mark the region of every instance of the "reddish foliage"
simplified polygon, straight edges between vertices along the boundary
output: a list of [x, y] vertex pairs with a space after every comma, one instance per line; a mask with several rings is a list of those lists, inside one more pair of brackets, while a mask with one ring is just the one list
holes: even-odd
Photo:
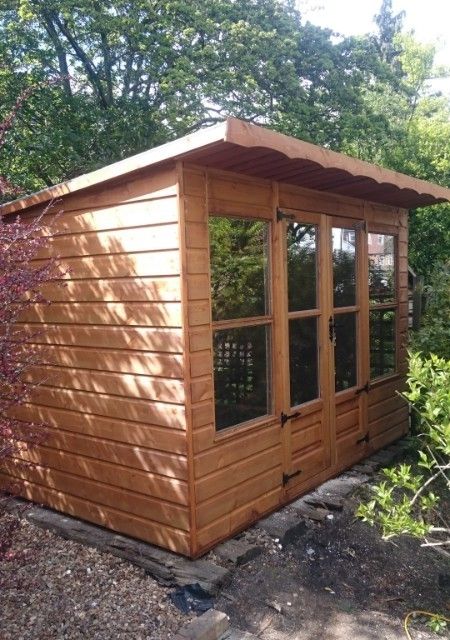
[[[53, 281], [62, 285], [64, 273], [54, 258], [36, 260], [51, 243], [53, 231], [46, 221], [51, 203], [41, 215], [28, 221], [18, 219], [6, 221], [0, 217], [0, 465], [9, 471], [21, 468], [25, 463], [21, 459], [25, 451], [43, 440], [46, 426], [21, 420], [14, 416], [14, 409], [30, 401], [32, 394], [42, 381], [35, 382], [30, 375], [35, 367], [43, 362], [42, 348], [38, 344], [38, 334], [28, 326], [20, 323], [22, 315], [32, 306], [49, 304], [42, 292], [43, 285]], [[17, 524], [7, 519], [0, 530], [0, 560], [7, 558]], [[11, 113], [0, 126], [0, 151], [4, 141], [5, 133], [12, 125], [18, 110], [34, 89], [30, 89], [22, 93]], [[0, 193], [18, 193], [6, 179], [0, 176]], [[3, 492], [13, 493], [16, 488], [11, 482], [7, 487], [2, 486]]]

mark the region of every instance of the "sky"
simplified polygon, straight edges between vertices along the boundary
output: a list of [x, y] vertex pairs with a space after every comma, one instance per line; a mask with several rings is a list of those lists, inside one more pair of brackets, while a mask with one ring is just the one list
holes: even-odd
[[[329, 28], [344, 35], [354, 35], [367, 33], [374, 30], [373, 16], [379, 11], [382, 0], [297, 0], [298, 7], [302, 14], [304, 19], [320, 26]], [[393, 9], [396, 14], [403, 9], [406, 13], [403, 26], [407, 30], [414, 30], [416, 38], [423, 42], [431, 42], [437, 45], [438, 49], [435, 61], [439, 64], [450, 66], [450, 2], [446, 0], [393, 0]], [[450, 80], [446, 79], [433, 86], [450, 94]]]

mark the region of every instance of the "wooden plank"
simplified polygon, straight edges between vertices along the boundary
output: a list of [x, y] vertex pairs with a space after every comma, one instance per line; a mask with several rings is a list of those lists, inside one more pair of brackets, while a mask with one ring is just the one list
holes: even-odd
[[339, 215], [354, 218], [363, 218], [363, 205], [362, 201], [355, 199], [328, 193], [324, 193], [292, 185], [288, 185], [284, 183], [280, 183], [279, 187], [280, 191], [279, 201], [281, 207], [301, 210], [305, 212], [312, 212], [323, 213], [331, 215]]
[[225, 492], [213, 497], [199, 506], [196, 511], [197, 523], [198, 527], [202, 528], [222, 517], [230, 513], [235, 509], [240, 507], [253, 500], [272, 491], [280, 485], [281, 469], [279, 465], [261, 474], [252, 478], [238, 486], [236, 486]]
[[190, 327], [205, 325], [210, 322], [211, 318], [211, 309], [209, 300], [202, 301], [188, 302], [188, 322]]
[[126, 326], [133, 325], [150, 327], [181, 327], [181, 302], [152, 302], [144, 303], [140, 302], [132, 303], [98, 302], [80, 303], [74, 302], [70, 304], [55, 302], [49, 306], [45, 304], [37, 304], [29, 308], [21, 314], [21, 322], [31, 322], [69, 324], [117, 325]]
[[369, 424], [381, 417], [386, 415], [386, 422], [389, 423], [389, 414], [393, 413], [397, 409], [405, 405], [405, 400], [399, 397], [393, 397], [383, 400], [369, 407]]
[[183, 378], [183, 360], [181, 355], [120, 349], [81, 348], [58, 345], [46, 345], [42, 350], [42, 361], [46, 364], [80, 369], [101, 370], [126, 374], [153, 376], [164, 378], [179, 379]]
[[188, 249], [186, 252], [186, 274], [207, 274], [209, 271], [209, 263], [208, 252], [204, 249]]
[[74, 234], [70, 233], [53, 237], [48, 246], [42, 249], [37, 256], [38, 259], [47, 258], [56, 255], [62, 259], [90, 255], [105, 255], [179, 249], [178, 224], [174, 223], [167, 224], [147, 226], [136, 228], [86, 232], [82, 234]]
[[211, 324], [207, 323], [209, 324], [202, 327], [197, 327], [190, 329], [189, 334], [190, 353], [197, 352], [203, 350], [209, 350], [211, 353], [212, 347], [212, 335]]
[[193, 403], [201, 402], [205, 400], [213, 399], [213, 383], [210, 376], [206, 376], [205, 378], [198, 378], [191, 381], [190, 387], [191, 395], [191, 399]]
[[79, 390], [121, 396], [129, 398], [139, 398], [179, 404], [184, 404], [185, 398], [183, 380], [161, 378], [144, 375], [138, 375], [102, 372], [69, 368], [45, 366], [46, 367], [35, 367], [25, 379], [38, 383], [44, 382], [47, 386], [59, 388]]
[[36, 502], [45, 504], [57, 510], [119, 532], [150, 543], [162, 546], [182, 554], [189, 555], [189, 537], [187, 533], [144, 518], [139, 518], [128, 513], [86, 500], [25, 481], [21, 495]]
[[133, 492], [123, 488], [118, 489], [109, 485], [65, 472], [36, 465], [26, 469], [8, 464], [7, 469], [13, 476], [42, 486], [86, 500], [91, 500], [95, 497], [95, 503], [115, 508], [139, 517], [145, 515], [154, 522], [165, 524], [185, 531], [189, 530], [188, 509], [184, 506], [178, 505]]
[[190, 222], [186, 227], [185, 237], [186, 235], [186, 247], [191, 248], [200, 248], [208, 250], [209, 244], [209, 234], [208, 225], [203, 222]]
[[220, 469], [224, 469], [241, 460], [257, 454], [267, 449], [272, 449], [280, 444], [280, 428], [277, 426], [259, 430], [257, 438], [253, 433], [246, 436], [237, 437], [230, 441], [216, 441], [212, 448], [196, 456], [194, 462], [195, 476], [197, 480]]
[[90, 205], [85, 210], [69, 211], [65, 205], [64, 210], [55, 218], [55, 212], [51, 210], [44, 219], [43, 232], [62, 233], [70, 233], [74, 234], [95, 231], [105, 231], [109, 230], [144, 226], [174, 222], [178, 222], [178, 213], [176, 197], [170, 196], [163, 198], [159, 198], [139, 202], [118, 204], [113, 206], [95, 207]]
[[219, 470], [201, 478], [196, 481], [196, 496], [198, 505], [215, 495], [223, 492], [230, 488], [238, 486], [247, 480], [268, 470], [281, 463], [281, 446], [277, 445], [260, 453], [240, 461], [223, 469]]
[[371, 439], [380, 435], [393, 428], [400, 423], [408, 425], [409, 415], [409, 407], [405, 405], [398, 408], [389, 415], [389, 420], [384, 416], [377, 420], [372, 421], [370, 424], [370, 435]]
[[185, 481], [154, 473], [145, 472], [129, 468], [125, 466], [111, 463], [59, 450], [39, 446], [23, 453], [23, 459], [45, 467], [98, 481], [112, 486], [119, 487], [138, 493], [151, 496], [179, 504], [187, 505], [188, 498], [187, 485]]
[[[61, 267], [65, 271], [69, 271], [71, 280], [99, 278], [144, 277], [152, 276], [154, 277], [176, 275], [180, 275], [180, 259], [178, 250], [162, 250], [158, 251], [129, 254], [117, 254], [113, 256], [92, 256], [68, 258], [60, 260]], [[39, 266], [43, 261], [35, 260], [32, 264]]]
[[211, 294], [210, 285], [209, 279], [207, 274], [196, 274], [187, 276], [187, 293], [189, 301], [204, 300], [208, 300]]
[[270, 182], [257, 179], [250, 179], [240, 174], [234, 174], [230, 172], [220, 172], [216, 170], [208, 170], [208, 199], [245, 204], [256, 206], [266, 207], [272, 209], [272, 190]]
[[151, 351], [165, 353], [182, 353], [181, 329], [101, 326], [53, 325], [44, 323], [40, 326], [23, 324], [23, 328], [33, 334], [38, 330], [39, 334], [32, 336], [35, 342], [41, 344], [61, 345], [68, 346], [77, 345], [81, 347], [110, 348], [143, 351]]
[[[207, 220], [207, 211], [205, 193], [203, 185], [203, 191], [200, 186], [201, 192], [201, 196], [184, 196], [184, 214], [186, 222], [202, 222]], [[189, 173], [188, 176], [193, 174]]]
[[186, 437], [184, 432], [154, 425], [102, 417], [97, 415], [82, 413], [76, 410], [61, 409], [33, 404], [26, 404], [14, 409], [13, 415], [22, 420], [29, 421], [41, 422], [50, 427], [58, 428], [62, 426], [65, 431], [111, 440], [117, 442], [125, 443], [130, 446], [140, 446], [176, 454], [186, 454]]
[[183, 406], [173, 404], [128, 398], [83, 391], [49, 388], [42, 386], [35, 390], [33, 394], [33, 401], [46, 406], [59, 408], [76, 407], [79, 411], [91, 414], [163, 426], [174, 429], [185, 429], [185, 411]]
[[180, 301], [181, 297], [180, 288], [180, 279], [177, 275], [168, 277], [127, 278], [112, 279], [108, 278], [98, 279], [82, 279], [74, 281], [65, 281], [63, 286], [59, 286], [52, 283], [44, 286], [40, 289], [45, 298], [54, 302], [94, 302], [100, 300], [107, 302], [121, 302], [156, 301], [171, 302]]

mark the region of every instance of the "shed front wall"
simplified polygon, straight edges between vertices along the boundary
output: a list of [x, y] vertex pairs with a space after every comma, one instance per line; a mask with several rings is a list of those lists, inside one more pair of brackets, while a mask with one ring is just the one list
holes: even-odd
[[[185, 164], [181, 170], [180, 193], [183, 251], [185, 255], [183, 274], [186, 284], [187, 310], [185, 316], [189, 362], [189, 380], [190, 396], [187, 416], [194, 463], [193, 555], [199, 555], [215, 544], [357, 461], [404, 434], [408, 428], [408, 408], [395, 392], [404, 382], [408, 315], [407, 300], [407, 214], [405, 210], [312, 191], [288, 185]], [[276, 216], [277, 208], [337, 216], [350, 221], [366, 220], [368, 232], [395, 234], [397, 244], [397, 289], [399, 300], [397, 316], [397, 373], [375, 381], [362, 399], [366, 424], [355, 424], [362, 433], [369, 432], [369, 441], [351, 449], [339, 435], [339, 412], [325, 412], [325, 438], [329, 439], [326, 466], [311, 472], [305, 481], [301, 477], [283, 486], [281, 477], [286, 470], [286, 438], [291, 438], [290, 427], [281, 428], [279, 415], [290, 410], [285, 401], [289, 375], [279, 337], [286, 314], [283, 299], [283, 242]], [[272, 222], [273, 356], [273, 415], [254, 424], [216, 432], [215, 426], [208, 217], [212, 215], [263, 218]], [[366, 344], [366, 361], [368, 370], [368, 348]], [[365, 307], [368, 314], [368, 292]]]
[[53, 305], [39, 305], [27, 311], [22, 324], [31, 330], [45, 330], [38, 339], [45, 347], [45, 367], [33, 372], [33, 380], [45, 380], [33, 397], [33, 402], [17, 410], [17, 417], [44, 422], [51, 427], [43, 445], [27, 454], [36, 465], [30, 469], [9, 463], [7, 472], [23, 481], [24, 496], [64, 512], [187, 555], [191, 554], [188, 469], [185, 402], [180, 241], [179, 234], [178, 178], [174, 165], [145, 172], [120, 184], [98, 187], [65, 197], [52, 211], [62, 210], [53, 229], [59, 233], [48, 251], [60, 257], [63, 268], [69, 269], [65, 288], [47, 285], [45, 293]]

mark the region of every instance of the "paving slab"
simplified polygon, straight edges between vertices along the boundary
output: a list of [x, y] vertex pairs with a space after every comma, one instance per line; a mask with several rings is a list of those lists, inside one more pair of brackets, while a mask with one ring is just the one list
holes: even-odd
[[361, 480], [357, 477], [349, 474], [344, 474], [326, 482], [309, 494], [303, 497], [304, 502], [308, 504], [322, 506], [331, 510], [342, 510], [346, 499], [356, 488], [362, 484]]
[[305, 522], [298, 513], [293, 513], [285, 508], [258, 522], [256, 526], [264, 531], [272, 537], [278, 539], [280, 544], [284, 546], [293, 542], [300, 537], [305, 534], [308, 529]]
[[175, 640], [220, 640], [229, 627], [229, 618], [224, 612], [211, 609], [200, 616], [194, 619], [178, 631]]
[[15, 499], [11, 501], [11, 510], [19, 510], [26, 519], [36, 526], [53, 531], [62, 537], [70, 539], [125, 559], [143, 568], [153, 577], [162, 584], [169, 586], [184, 586], [188, 584], [199, 583], [208, 594], [215, 595], [231, 578], [230, 570], [205, 560], [191, 560], [149, 544], [115, 533], [110, 530], [88, 523], [52, 510], [45, 507], [35, 506], [22, 508], [29, 503], [23, 500]]
[[291, 504], [290, 507], [296, 510], [302, 517], [319, 522], [324, 522], [330, 513], [328, 509], [321, 507], [314, 506], [305, 502], [304, 498], [300, 498]]
[[245, 540], [239, 539], [231, 539], [221, 544], [214, 548], [214, 554], [220, 558], [223, 561], [236, 566], [241, 566], [249, 562], [258, 556], [263, 552], [263, 548], [260, 546], [251, 544]]

